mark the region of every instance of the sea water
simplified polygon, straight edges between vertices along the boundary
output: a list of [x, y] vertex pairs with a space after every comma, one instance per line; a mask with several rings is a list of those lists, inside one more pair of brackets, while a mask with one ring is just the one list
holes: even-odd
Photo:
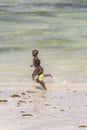
[[39, 51], [39, 57], [41, 61], [41, 65], [43, 66], [45, 73], [51, 73], [54, 77], [53, 79], [49, 78], [46, 78], [47, 82], [82, 83], [87, 83], [87, 1], [85, 0], [53, 0], [55, 1], [49, 0], [31, 0], [14, 0], [16, 1], [8, 0], [0, 0], [0, 82], [1, 86], [5, 83], [10, 85], [10, 83], [24, 83], [22, 82], [28, 83], [32, 82], [32, 78], [31, 76], [34, 69], [34, 68], [29, 67], [31, 66], [33, 57], [32, 56], [32, 50], [34, 49], [38, 49]]

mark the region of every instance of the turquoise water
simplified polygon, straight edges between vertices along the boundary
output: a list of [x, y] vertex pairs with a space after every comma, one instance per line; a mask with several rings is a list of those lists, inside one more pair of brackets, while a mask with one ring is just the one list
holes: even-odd
[[41, 65], [44, 67], [45, 73], [52, 73], [55, 78], [55, 80], [48, 79], [47, 82], [61, 82], [65, 81], [68, 83], [79, 83], [79, 82], [83, 83], [87, 82], [87, 4], [86, 0], [83, 1], [79, 0], [66, 0], [68, 1], [62, 0], [53, 0], [55, 1], [47, 0], [49, 1], [44, 0], [43, 2], [40, 0], [33, 1], [27, 0], [16, 0], [12, 2], [11, 0], [0, 0], [0, 82], [2, 83], [9, 82], [32, 82], [31, 75], [33, 70], [34, 69], [29, 67], [32, 63], [32, 56], [31, 54], [33, 49], [38, 49], [39, 51], [39, 56], [41, 60]]

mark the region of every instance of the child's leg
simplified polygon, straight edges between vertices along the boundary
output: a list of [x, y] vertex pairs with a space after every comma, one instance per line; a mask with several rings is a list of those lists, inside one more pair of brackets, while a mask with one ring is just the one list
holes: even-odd
[[34, 70], [32, 74], [32, 78], [34, 81], [36, 74], [36, 70]]
[[46, 77], [50, 76], [51, 78], [54, 77], [50, 74], [44, 74], [44, 77]]
[[39, 82], [45, 90], [47, 90], [45, 86], [45, 83], [43, 81], [39, 81]]
[[36, 79], [36, 82], [41, 84], [42, 87], [46, 90], [47, 90], [45, 86], [45, 83], [42, 81], [38, 81], [40, 80]]

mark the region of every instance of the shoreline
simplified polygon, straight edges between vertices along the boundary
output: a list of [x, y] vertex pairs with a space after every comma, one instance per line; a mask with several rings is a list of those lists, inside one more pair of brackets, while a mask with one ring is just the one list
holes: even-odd
[[[7, 89], [7, 90], [11, 88], [12, 89], [24, 89], [22, 90], [26, 89], [24, 90], [31, 89], [35, 88], [35, 86], [39, 88], [41, 87], [42, 88], [40, 84], [36, 83], [31, 82], [33, 83], [30, 83], [26, 82], [28, 83], [16, 82], [11, 82], [13, 83], [9, 82], [2, 82], [1, 84], [0, 82], [0, 87], [2, 90]], [[46, 83], [46, 88], [47, 86], [48, 90], [54, 89], [52, 90], [57, 89], [69, 89], [67, 88], [72, 89], [76, 89], [74, 88], [79, 89], [87, 89], [87, 83]]]

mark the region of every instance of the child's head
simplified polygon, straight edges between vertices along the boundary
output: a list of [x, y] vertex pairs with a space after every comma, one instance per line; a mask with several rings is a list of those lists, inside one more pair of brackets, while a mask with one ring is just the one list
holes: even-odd
[[35, 66], [39, 66], [41, 62], [40, 61], [38, 58], [36, 61], [35, 59]]
[[33, 56], [37, 56], [38, 54], [38, 50], [33, 50], [32, 53]]

